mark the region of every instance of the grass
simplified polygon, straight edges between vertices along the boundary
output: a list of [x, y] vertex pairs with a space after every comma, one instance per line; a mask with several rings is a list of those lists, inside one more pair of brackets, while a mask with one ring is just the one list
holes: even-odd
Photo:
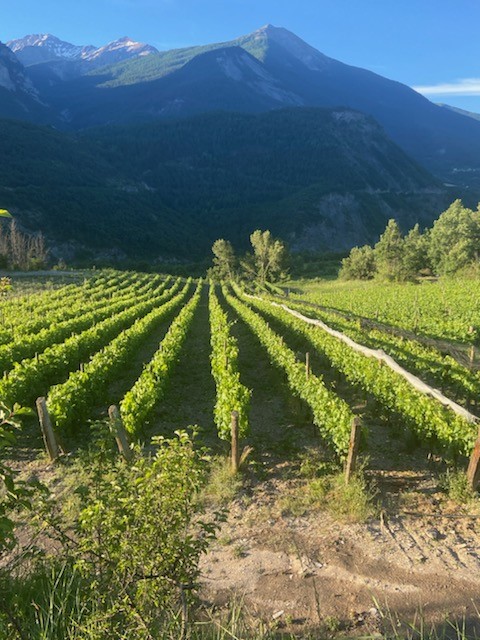
[[478, 509], [480, 506], [479, 494], [471, 488], [468, 483], [466, 472], [462, 470], [448, 470], [440, 479], [439, 486], [446, 494], [448, 499], [467, 509]]
[[203, 491], [203, 497], [207, 503], [223, 507], [227, 506], [237, 495], [242, 487], [242, 479], [241, 475], [232, 473], [230, 457], [217, 456], [213, 458], [209, 479]]
[[349, 523], [357, 523], [364, 522], [376, 514], [375, 502], [376, 492], [367, 482], [361, 470], [353, 476], [348, 484], [346, 484], [343, 472], [330, 473], [321, 477], [314, 478], [303, 484], [291, 493], [281, 496], [278, 503], [282, 513], [286, 515], [301, 516], [314, 509], [327, 512], [338, 521]]
[[[191, 640], [324, 640], [332, 638], [361, 638], [367, 640], [479, 640], [476, 630], [480, 622], [480, 612], [476, 611], [471, 617], [457, 620], [447, 618], [437, 625], [427, 623], [423, 611], [419, 610], [412, 620], [403, 620], [386, 605], [381, 605], [374, 599], [375, 631], [367, 624], [362, 630], [352, 626], [350, 620], [341, 620], [335, 616], [327, 616], [321, 620], [319, 628], [305, 628], [300, 632], [294, 632], [292, 628], [296, 621], [288, 613], [280, 620], [263, 620], [249, 611], [241, 600], [232, 599], [224, 608], [198, 609], [187, 625], [187, 634], [183, 637], [181, 617], [173, 610], [158, 639], [171, 640], [187, 637]], [[31, 640], [98, 640], [112, 637], [108, 628], [108, 621], [103, 620], [97, 606], [98, 596], [83, 581], [73, 565], [43, 562], [38, 562], [28, 576], [17, 579], [0, 574], [0, 640], [16, 640], [24, 638]], [[140, 624], [138, 631], [127, 637], [131, 640], [142, 640], [147, 639]]]
[[475, 613], [469, 618], [464, 617], [458, 620], [450, 619], [446, 616], [443, 622], [436, 624], [428, 623], [425, 619], [425, 615], [422, 609], [418, 609], [411, 621], [402, 619], [386, 605], [382, 606], [374, 599], [375, 608], [381, 620], [382, 633], [377, 637], [392, 640], [476, 640], [480, 638], [478, 631], [480, 627], [480, 611], [474, 606]]

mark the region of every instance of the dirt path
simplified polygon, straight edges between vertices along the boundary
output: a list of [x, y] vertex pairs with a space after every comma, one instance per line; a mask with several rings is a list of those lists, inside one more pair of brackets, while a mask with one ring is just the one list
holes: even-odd
[[376, 520], [364, 525], [340, 525], [323, 512], [295, 518], [269, 516], [269, 520], [260, 518], [260, 503], [254, 505], [236, 504], [222, 533], [224, 541], [230, 536], [237, 544], [217, 544], [204, 563], [205, 588], [212, 601], [221, 602], [235, 593], [253, 611], [270, 621], [277, 614], [279, 621], [298, 630], [303, 627], [320, 625], [371, 632], [388, 629], [390, 614], [412, 621], [421, 611], [428, 621], [441, 623], [445, 616], [464, 618], [478, 625], [479, 620], [475, 608], [480, 605], [480, 589], [478, 544], [479, 534], [477, 520], [446, 521], [430, 518], [420, 519], [398, 516], [382, 524]]
[[199, 438], [201, 443], [210, 446], [215, 450], [221, 448], [213, 421], [213, 409], [215, 401], [215, 388], [214, 381], [210, 373], [210, 331], [208, 315], [208, 288], [204, 287], [196, 313], [182, 349], [179, 360], [168, 383], [165, 395], [159, 404], [150, 422], [151, 427], [147, 433], [147, 437], [154, 435], [171, 436], [176, 429], [185, 429], [189, 426], [197, 425], [199, 430]]
[[[235, 500], [217, 541], [202, 562], [203, 578], [202, 595], [207, 604], [221, 606], [233, 601], [241, 602], [254, 619], [300, 633], [306, 633], [307, 629], [321, 629], [321, 638], [336, 632], [362, 635], [392, 631], [398, 634], [397, 620], [415, 624], [418, 630], [421, 624], [442, 626], [447, 618], [480, 633], [480, 526], [478, 517], [458, 513], [458, 507], [440, 502], [443, 498], [433, 491], [428, 502], [415, 495], [417, 515], [396, 504], [396, 513], [382, 513], [363, 524], [343, 524], [319, 508], [295, 517], [284, 510], [289, 495], [291, 504], [302, 493], [303, 481], [288, 477], [288, 465], [284, 466], [251, 493], [246, 492]], [[450, 627], [451, 636], [457, 637]]]
[[276, 459], [294, 456], [303, 448], [314, 443], [318, 444], [319, 438], [315, 436], [310, 414], [306, 406], [299, 400], [292, 397], [284, 374], [271, 364], [267, 352], [246, 324], [236, 316], [233, 310], [222, 300], [225, 308], [234, 322], [231, 333], [238, 339], [239, 353], [238, 362], [242, 383], [252, 390], [250, 413], [250, 434], [247, 442], [254, 447], [256, 459], [265, 461], [273, 456]]

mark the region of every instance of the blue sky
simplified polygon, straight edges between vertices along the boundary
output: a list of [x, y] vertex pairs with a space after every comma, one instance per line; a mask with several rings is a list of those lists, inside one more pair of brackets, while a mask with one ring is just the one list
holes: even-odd
[[0, 40], [4, 42], [31, 33], [50, 33], [75, 44], [91, 44], [99, 46], [124, 35], [163, 49], [227, 40], [250, 32], [268, 23], [289, 29], [327, 55], [347, 63], [366, 68], [387, 77], [421, 89], [430, 99], [480, 112], [480, 39], [477, 34], [480, 23], [480, 0], [327, 0], [14, 0], [1, 0]]

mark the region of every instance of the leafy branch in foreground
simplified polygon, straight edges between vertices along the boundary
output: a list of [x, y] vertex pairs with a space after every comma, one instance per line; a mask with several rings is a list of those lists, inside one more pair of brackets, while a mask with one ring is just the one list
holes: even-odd
[[[97, 638], [116, 640], [123, 638], [147, 639], [186, 636], [189, 608], [194, 601], [200, 573], [199, 560], [213, 538], [222, 518], [220, 513], [205, 514], [198, 493], [208, 478], [209, 459], [204, 450], [195, 446], [195, 438], [180, 430], [170, 439], [160, 437], [153, 439], [154, 453], [143, 454], [138, 448], [132, 465], [110, 454], [111, 436], [106, 423], [96, 423], [91, 448], [82, 454], [71, 470], [71, 486], [75, 488], [67, 510], [61, 510], [52, 498], [38, 509], [38, 520], [57, 542], [57, 565], [50, 567], [59, 577], [57, 583], [71, 585], [63, 601], [59, 602], [54, 586], [48, 583], [44, 589], [32, 590], [29, 606], [20, 608], [12, 594], [8, 594], [6, 604], [12, 608], [22, 628], [31, 628], [33, 618], [43, 617], [42, 626], [62, 631], [43, 635], [35, 633], [32, 638]], [[36, 567], [39, 575], [46, 570], [41, 565]], [[58, 608], [48, 605], [58, 601]]]
[[[12, 512], [16, 509], [29, 506], [32, 489], [25, 483], [17, 480], [16, 473], [0, 458], [0, 557], [14, 546], [15, 542], [14, 522], [11, 516]], [[31, 410], [16, 405], [11, 409], [0, 402], [0, 451], [15, 443], [15, 431], [21, 427], [20, 417], [31, 414]]]

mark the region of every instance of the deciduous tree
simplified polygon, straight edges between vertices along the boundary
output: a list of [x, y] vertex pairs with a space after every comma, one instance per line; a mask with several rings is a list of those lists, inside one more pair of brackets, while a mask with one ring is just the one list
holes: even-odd
[[434, 224], [430, 236], [429, 253], [434, 271], [440, 275], [450, 275], [474, 262], [478, 262], [480, 255], [480, 208], [475, 211], [464, 207], [461, 200], [456, 200], [439, 218]]
[[214, 254], [213, 263], [213, 267], [210, 271], [210, 276], [217, 280], [225, 280], [230, 281], [235, 278], [237, 265], [237, 259], [233, 247], [229, 241], [222, 239], [217, 239], [212, 246], [212, 253]]
[[364, 280], [372, 279], [376, 272], [376, 268], [374, 250], [368, 245], [360, 247], [354, 247], [348, 256], [342, 260], [342, 266], [339, 273], [339, 277], [342, 279], [349, 280], [357, 279]]
[[261, 284], [277, 280], [285, 269], [285, 263], [287, 255], [286, 247], [281, 240], [273, 238], [269, 230], [264, 231], [256, 230], [251, 234], [250, 239], [253, 250], [253, 255], [248, 255], [242, 262], [243, 269], [247, 276], [256, 279]]

